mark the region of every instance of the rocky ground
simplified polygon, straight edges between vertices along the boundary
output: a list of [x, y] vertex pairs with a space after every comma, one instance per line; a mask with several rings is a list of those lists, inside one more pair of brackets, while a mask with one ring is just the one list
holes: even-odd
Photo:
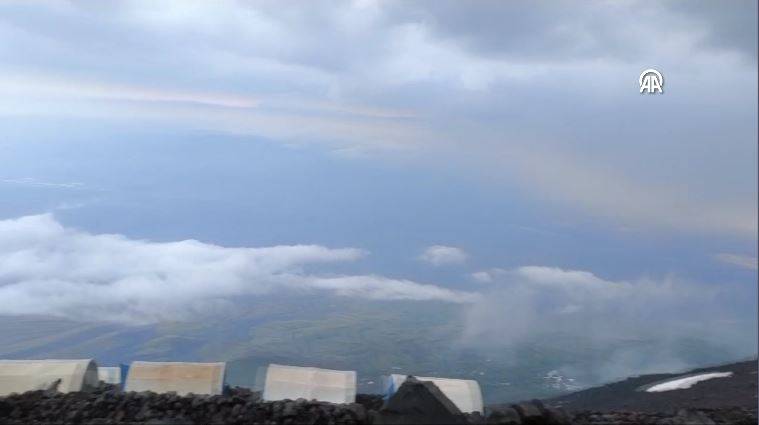
[[[676, 374], [661, 374], [643, 375], [597, 387], [583, 390], [545, 401], [546, 405], [563, 408], [570, 411], [587, 410], [610, 411], [638, 411], [651, 413], [673, 411], [681, 409], [717, 409], [729, 407], [742, 407], [748, 409], [756, 409], [758, 401], [757, 370], [757, 359], [698, 369]], [[644, 390], [651, 385], [679, 377], [712, 372], [730, 372], [733, 376], [700, 382], [689, 388], [653, 393]]]
[[724, 424], [747, 425], [757, 423], [757, 410], [738, 407], [731, 408], [709, 409], [681, 409], [677, 412], [657, 413], [653, 412], [625, 411], [602, 412], [596, 411], [583, 411], [573, 414], [572, 423], [577, 425], [594, 424], [613, 424], [623, 425], [646, 424], [669, 425], [705, 425]]
[[106, 385], [95, 391], [63, 394], [51, 391], [36, 391], [0, 398], [0, 424], [118, 424], [123, 423], [161, 425], [202, 424], [387, 424], [413, 423], [534, 424], [729, 424], [756, 424], [756, 410], [739, 408], [695, 410], [663, 413], [617, 411], [613, 412], [580, 411], [569, 414], [562, 409], [548, 408], [538, 401], [492, 408], [487, 415], [463, 415], [445, 398], [423, 383], [409, 384], [386, 404], [378, 395], [359, 395], [356, 403], [340, 405], [306, 400], [263, 402], [259, 393], [237, 387], [224, 396], [179, 396], [175, 394], [135, 393], [124, 393]]

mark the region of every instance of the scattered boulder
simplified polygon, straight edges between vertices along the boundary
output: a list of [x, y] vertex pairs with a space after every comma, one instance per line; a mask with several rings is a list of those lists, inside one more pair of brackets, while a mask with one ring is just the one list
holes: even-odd
[[478, 413], [464, 414], [432, 383], [409, 380], [384, 404], [380, 395], [358, 395], [356, 403], [338, 404], [301, 399], [264, 402], [258, 392], [239, 388], [230, 388], [222, 395], [188, 395], [123, 392], [113, 386], [101, 386], [91, 391], [62, 393], [49, 390], [40, 390], [0, 397], [0, 423], [4, 425], [47, 424], [115, 425], [124, 423], [149, 425], [252, 424], [311, 424], [360, 425], [449, 423], [453, 424], [546, 425], [594, 425], [598, 424], [631, 425], [643, 424], [670, 425], [692, 424], [701, 425], [724, 424], [747, 425], [757, 423], [757, 409], [738, 407], [707, 409], [684, 409], [669, 412], [611, 411], [576, 411], [569, 414], [563, 410], [545, 406], [538, 400], [510, 405], [490, 406], [484, 416]]
[[384, 396], [377, 394], [357, 394], [356, 399], [356, 403], [363, 405], [367, 411], [375, 410], [379, 410], [383, 407], [384, 403]]
[[521, 423], [525, 425], [540, 425], [545, 423], [543, 414], [540, 408], [542, 405], [537, 405], [534, 403], [525, 403], [514, 404], [513, 407], [518, 413], [521, 419]]
[[374, 424], [428, 424], [432, 423], [451, 424], [466, 424], [467, 420], [464, 414], [437, 387], [434, 383], [427, 381], [420, 381], [410, 376], [388, 400], [385, 405], [374, 418]]
[[522, 423], [521, 417], [517, 410], [511, 407], [498, 407], [491, 410], [491, 412], [488, 416], [487, 421], [488, 424], [501, 425], [521, 425]]

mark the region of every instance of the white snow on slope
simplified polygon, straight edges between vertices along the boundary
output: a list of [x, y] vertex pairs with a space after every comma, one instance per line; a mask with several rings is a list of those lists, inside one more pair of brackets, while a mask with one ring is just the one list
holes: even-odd
[[690, 376], [676, 379], [655, 385], [647, 389], [646, 392], [660, 392], [681, 389], [687, 389], [699, 382], [715, 378], [723, 378], [732, 376], [733, 372], [716, 372], [714, 373], [708, 373]]

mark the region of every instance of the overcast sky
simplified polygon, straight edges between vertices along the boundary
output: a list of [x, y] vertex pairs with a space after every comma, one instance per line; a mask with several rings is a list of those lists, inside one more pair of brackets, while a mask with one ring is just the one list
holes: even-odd
[[[711, 314], [756, 322], [757, 227], [757, 29], [756, 1], [597, 1], [593, 2], [323, 1], [300, 2], [185, 1], [53, 2], [3, 1], [0, 8], [0, 295], [18, 301], [0, 306], [1, 314], [47, 314], [88, 319], [82, 302], [97, 305], [115, 321], [136, 322], [179, 318], [200, 300], [213, 296], [223, 303], [237, 296], [284, 290], [314, 291], [359, 298], [483, 304], [471, 318], [469, 334], [487, 331], [475, 323], [500, 323], [488, 305], [511, 294], [496, 285], [519, 283], [516, 294], [551, 293], [553, 313], [577, 315], [577, 324], [607, 316], [627, 299], [633, 304], [625, 315], [632, 324], [649, 297], [656, 300], [657, 315], [686, 309], [670, 290], [681, 287]], [[656, 68], [664, 75], [664, 94], [640, 95], [637, 76], [646, 68]], [[527, 327], [537, 307], [522, 314]], [[178, 290], [184, 296], [161, 301]]]

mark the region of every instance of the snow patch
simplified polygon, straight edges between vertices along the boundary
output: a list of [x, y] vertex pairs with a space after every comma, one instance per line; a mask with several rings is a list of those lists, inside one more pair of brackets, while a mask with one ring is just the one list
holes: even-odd
[[690, 388], [697, 383], [700, 382], [716, 378], [723, 378], [732, 376], [733, 372], [717, 372], [713, 373], [708, 373], [679, 378], [658, 384], [646, 389], [646, 392], [659, 392], [682, 389], [686, 389]]

